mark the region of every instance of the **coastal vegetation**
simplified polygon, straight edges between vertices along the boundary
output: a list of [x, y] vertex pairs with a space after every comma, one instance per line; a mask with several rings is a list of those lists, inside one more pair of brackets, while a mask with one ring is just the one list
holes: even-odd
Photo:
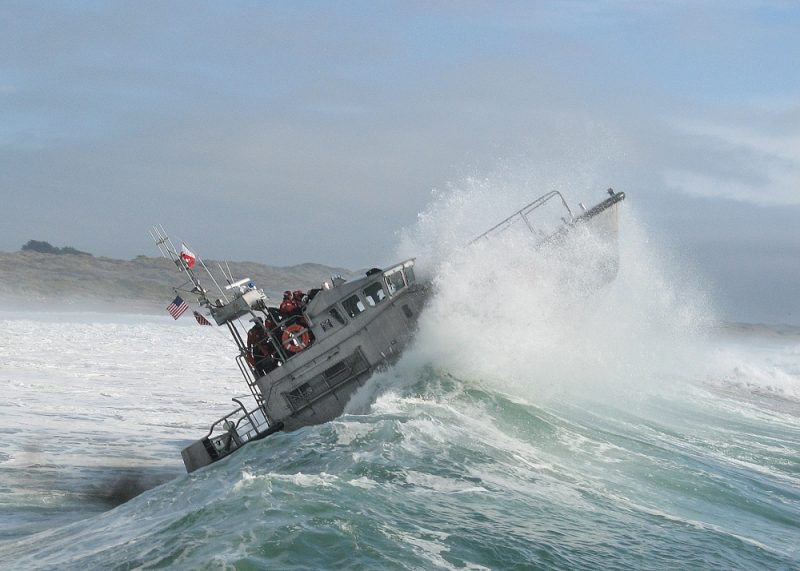
[[60, 247], [56, 247], [45, 241], [30, 240], [22, 246], [21, 251], [30, 251], [48, 254], [59, 255], [69, 255], [92, 256], [92, 254], [90, 253], [78, 250], [70, 246]]

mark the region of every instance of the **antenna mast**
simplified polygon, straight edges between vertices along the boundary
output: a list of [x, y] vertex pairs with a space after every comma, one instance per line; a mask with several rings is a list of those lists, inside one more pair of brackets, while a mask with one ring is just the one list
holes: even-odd
[[[158, 225], [153, 227], [150, 231], [151, 236], [163, 257], [169, 259], [178, 267], [179, 271], [185, 272], [193, 286], [190, 292], [197, 295], [201, 305], [208, 305], [209, 302], [206, 296], [208, 292], [201, 284], [195, 273], [189, 265], [187, 261], [178, 251], [162, 226]], [[208, 268], [200, 261], [203, 268], [208, 272]], [[211, 275], [212, 281], [216, 282]]]
[[[151, 236], [163, 257], [172, 261], [181, 272], [185, 272], [188, 277], [188, 281], [174, 289], [184, 291], [196, 295], [199, 303], [208, 310], [218, 325], [228, 324], [242, 316], [248, 314], [255, 316], [252, 309], [265, 307], [267, 297], [262, 290], [258, 290], [249, 278], [234, 282], [230, 270], [226, 262], [227, 274], [220, 264], [220, 269], [228, 284], [224, 290], [214, 277], [202, 259], [194, 255], [183, 241], [182, 248], [178, 250], [162, 226], [154, 226], [150, 231]], [[210, 300], [207, 296], [208, 290], [204, 289], [192, 268], [196, 264], [203, 268], [220, 293], [221, 299]], [[182, 289], [189, 282], [193, 287], [189, 290]]]

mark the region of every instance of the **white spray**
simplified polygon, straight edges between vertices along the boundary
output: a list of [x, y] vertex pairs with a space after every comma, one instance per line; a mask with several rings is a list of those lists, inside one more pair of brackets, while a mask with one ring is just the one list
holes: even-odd
[[[635, 190], [620, 207], [619, 264], [615, 279], [603, 286], [603, 277], [609, 270], [609, 260], [616, 260], [607, 243], [584, 229], [573, 232], [568, 243], [556, 248], [539, 248], [524, 227], [466, 248], [465, 243], [537, 196], [525, 188], [469, 179], [463, 187], [438, 194], [414, 228], [404, 231], [400, 254], [416, 253], [421, 274], [432, 279], [437, 291], [420, 322], [420, 329], [412, 356], [465, 378], [492, 384], [501, 390], [535, 400], [570, 393], [617, 397], [661, 384], [674, 370], [684, 375], [693, 370], [702, 375], [706, 350], [702, 332], [713, 320], [706, 298], [692, 273], [653, 248], [635, 215]], [[604, 197], [601, 189], [592, 195], [595, 203]]]

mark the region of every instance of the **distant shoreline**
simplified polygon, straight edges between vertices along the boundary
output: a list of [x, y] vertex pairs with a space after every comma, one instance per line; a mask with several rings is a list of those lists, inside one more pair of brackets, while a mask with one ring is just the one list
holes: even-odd
[[[0, 310], [27, 311], [91, 311], [127, 313], [159, 314], [175, 296], [175, 288], [186, 284], [186, 279], [172, 262], [164, 258], [140, 256], [130, 260], [67, 254], [52, 254], [24, 251], [9, 253], [0, 251]], [[273, 300], [279, 301], [284, 290], [308, 289], [319, 286], [333, 275], [351, 278], [358, 274], [352, 270], [309, 263], [286, 267], [270, 266], [253, 262], [227, 262], [235, 278], [249, 278]], [[205, 287], [213, 292], [216, 288], [202, 269], [198, 275]], [[217, 261], [205, 260], [207, 268], [217, 268]], [[224, 277], [215, 274], [215, 280], [224, 285]], [[186, 301], [195, 301], [187, 294]]]

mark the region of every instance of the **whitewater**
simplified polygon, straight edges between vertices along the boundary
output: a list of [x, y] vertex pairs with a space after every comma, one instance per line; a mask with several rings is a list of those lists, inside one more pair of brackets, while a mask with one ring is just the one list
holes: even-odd
[[721, 323], [696, 271], [653, 242], [630, 204], [621, 205], [619, 259], [615, 281], [605, 285], [596, 280], [598, 245], [588, 233], [578, 233], [569, 248], [555, 253], [531, 248], [515, 234], [464, 249], [463, 244], [480, 229], [522, 203], [513, 192], [498, 198], [479, 186], [439, 198], [401, 238], [398, 255], [415, 254], [436, 289], [414, 343], [397, 365], [374, 376], [336, 421], [252, 442], [228, 459], [187, 476], [179, 450], [204, 434], [212, 421], [235, 408], [229, 398], [247, 393], [234, 362], [235, 347], [220, 330], [165, 316], [91, 313], [3, 313], [0, 317], [0, 434], [0, 569], [56, 569], [799, 569], [800, 561], [800, 328]]

